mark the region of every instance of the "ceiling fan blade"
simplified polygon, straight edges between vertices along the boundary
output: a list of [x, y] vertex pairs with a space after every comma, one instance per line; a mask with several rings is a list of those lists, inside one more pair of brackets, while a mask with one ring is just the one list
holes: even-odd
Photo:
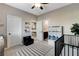
[[49, 4], [47, 3], [40, 3], [43, 4]]
[[31, 9], [34, 9], [35, 5], [33, 5]]
[[40, 6], [40, 9], [43, 10], [43, 8], [44, 7]]

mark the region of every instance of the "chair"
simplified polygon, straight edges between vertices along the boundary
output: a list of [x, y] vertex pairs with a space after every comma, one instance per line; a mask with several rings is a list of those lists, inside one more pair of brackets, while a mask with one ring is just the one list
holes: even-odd
[[34, 39], [31, 38], [31, 36], [25, 36], [27, 37], [23, 37], [23, 44], [27, 46], [33, 44], [34, 43]]

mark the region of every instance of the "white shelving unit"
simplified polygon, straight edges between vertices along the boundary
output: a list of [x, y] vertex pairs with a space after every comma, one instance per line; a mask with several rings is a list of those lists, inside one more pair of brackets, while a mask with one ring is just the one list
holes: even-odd
[[36, 39], [36, 22], [34, 21], [31, 22], [31, 26], [32, 38], [35, 39]]
[[31, 33], [31, 37], [34, 39], [36, 39], [36, 21], [33, 21], [29, 22], [25, 22], [25, 29], [24, 30], [26, 33], [28, 33], [26, 32]]

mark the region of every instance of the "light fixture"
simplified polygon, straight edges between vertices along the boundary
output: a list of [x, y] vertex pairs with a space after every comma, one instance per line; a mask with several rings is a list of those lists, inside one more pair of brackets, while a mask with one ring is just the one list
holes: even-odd
[[42, 11], [44, 8], [43, 9], [44, 5], [49, 4], [47, 3], [34, 3], [31, 9], [38, 8], [40, 8]]
[[36, 8], [38, 8], [42, 5], [40, 3], [36, 3], [34, 4]]

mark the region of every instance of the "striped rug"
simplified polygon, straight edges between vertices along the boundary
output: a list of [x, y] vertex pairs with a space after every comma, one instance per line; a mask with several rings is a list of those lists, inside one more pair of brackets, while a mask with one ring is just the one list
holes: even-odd
[[48, 42], [44, 41], [41, 41], [37, 42], [33, 42], [35, 43], [28, 46], [24, 46], [24, 45], [20, 47], [15, 51], [12, 53], [8, 55], [12, 56], [53, 56], [54, 55], [53, 46], [52, 48], [49, 44], [48, 46]]

